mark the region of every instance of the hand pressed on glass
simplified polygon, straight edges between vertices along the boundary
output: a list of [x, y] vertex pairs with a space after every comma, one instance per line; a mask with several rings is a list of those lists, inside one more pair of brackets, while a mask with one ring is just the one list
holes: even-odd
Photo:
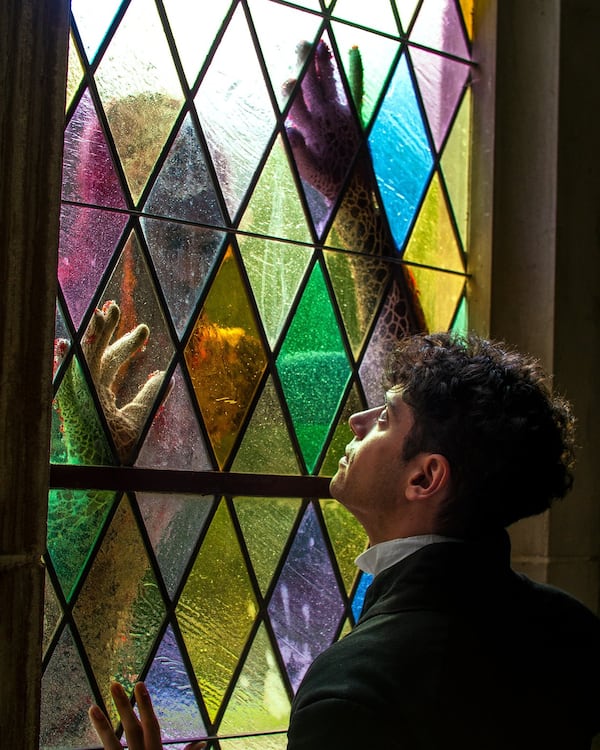
[[[161, 732], [159, 723], [156, 717], [148, 690], [143, 682], [139, 682], [135, 685], [134, 692], [139, 711], [139, 720], [136, 715], [124, 689], [120, 684], [115, 682], [111, 684], [111, 694], [122, 722], [128, 747], [132, 750], [162, 750]], [[89, 710], [90, 720], [102, 743], [104, 750], [121, 750], [122, 746], [113, 729], [111, 723], [98, 706], [94, 705]], [[206, 747], [206, 742], [199, 741], [188, 744], [184, 750], [201, 750]]]

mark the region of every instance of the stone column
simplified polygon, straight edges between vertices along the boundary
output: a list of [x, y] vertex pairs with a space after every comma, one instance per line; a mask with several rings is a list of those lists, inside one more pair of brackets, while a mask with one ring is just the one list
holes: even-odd
[[32, 750], [38, 747], [40, 677], [44, 571], [41, 562], [45, 539], [48, 481], [48, 464], [55, 287], [68, 32], [69, 0], [5, 0], [0, 5], [0, 275], [2, 286], [0, 302], [0, 585], [2, 596], [0, 623], [0, 709], [1, 745], [6, 748]]

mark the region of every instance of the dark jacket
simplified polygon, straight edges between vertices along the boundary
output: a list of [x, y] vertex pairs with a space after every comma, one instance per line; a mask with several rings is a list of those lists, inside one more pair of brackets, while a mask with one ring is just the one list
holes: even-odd
[[424, 548], [377, 575], [367, 593], [362, 614], [354, 630], [319, 656], [309, 670], [293, 702], [287, 750], [349, 750], [353, 748], [420, 750], [577, 750], [590, 747], [591, 739], [600, 729], [600, 620], [576, 600], [555, 588], [535, 583], [510, 569], [508, 534], [476, 543], [437, 543]]

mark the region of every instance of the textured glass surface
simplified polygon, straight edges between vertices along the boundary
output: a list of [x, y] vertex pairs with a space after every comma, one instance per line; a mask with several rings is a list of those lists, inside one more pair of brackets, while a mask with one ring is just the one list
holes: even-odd
[[238, 472], [251, 472], [267, 474], [296, 474], [299, 470], [298, 461], [272, 380], [270, 377], [265, 386], [232, 465], [232, 470]]
[[454, 210], [454, 214], [464, 249], [467, 248], [469, 205], [470, 153], [472, 97], [469, 89], [465, 95], [445, 147], [441, 162], [444, 176]]
[[115, 499], [115, 493], [86, 490], [51, 490], [49, 494], [48, 525], [48, 551], [65, 596], [68, 600], [99, 533]]
[[328, 534], [334, 548], [339, 567], [348, 594], [358, 574], [354, 561], [357, 556], [367, 548], [367, 538], [364, 530], [353, 516], [342, 506], [334, 500], [321, 500], [321, 508], [326, 525]]
[[177, 609], [177, 615], [194, 671], [202, 692], [205, 704], [213, 721], [250, 633], [250, 629], [257, 614], [257, 604], [229, 513], [225, 502], [221, 501], [184, 588]]
[[256, 577], [262, 592], [266, 592], [270, 585], [299, 512], [300, 504], [297, 499], [235, 498], [234, 503], [236, 512], [245, 540]]
[[[464, 273], [464, 266], [451, 219], [438, 174], [435, 174], [430, 185], [428, 192], [414, 228], [404, 256], [404, 260], [423, 265]], [[427, 305], [421, 292], [421, 299], [423, 306]]]
[[142, 467], [202, 471], [214, 468], [207, 451], [203, 435], [200, 430], [186, 382], [178, 366], [172, 378], [171, 387], [165, 400], [157, 411], [135, 464]]
[[128, 499], [124, 496], [111, 522], [78, 597], [73, 613], [85, 649], [97, 679], [99, 688], [114, 723], [118, 718], [108, 693], [110, 681], [117, 679], [129, 692], [140, 675], [149, 651], [155, 641], [164, 613], [164, 606]]
[[406, 55], [402, 56], [375, 122], [369, 138], [378, 184], [398, 249], [403, 247], [433, 165], [433, 158], [409, 70]]
[[312, 470], [320, 452], [350, 375], [350, 369], [333, 311], [320, 266], [318, 263], [313, 269], [299, 306], [283, 343], [277, 362], [279, 373], [297, 434], [307, 466]]
[[332, 566], [316, 516], [314, 508], [311, 504], [306, 511], [287, 558], [269, 605], [271, 621], [292, 686], [296, 689], [309, 666], [317, 655], [334, 640], [335, 632], [342, 618], [343, 606]]
[[168, 627], [163, 637], [145, 680], [146, 685], [151, 693], [153, 706], [161, 727], [162, 737], [172, 739], [206, 736], [206, 730], [185, 666], [177, 640], [172, 628]]
[[[289, 721], [290, 701], [271, 645], [265, 629], [261, 626], [256, 635], [226, 709], [220, 728], [221, 734], [248, 733], [286, 729]], [[249, 742], [246, 747], [253, 746]]]
[[242, 280], [237, 260], [230, 248], [222, 263], [193, 331], [185, 353], [187, 364], [208, 432], [220, 466], [225, 463], [249, 406], [266, 363], [266, 359], [257, 327]]
[[67, 746], [77, 747], [97, 745], [97, 736], [88, 719], [87, 710], [94, 701], [79, 654], [69, 629], [65, 627], [57, 644], [42, 680], [42, 692], [40, 725], [40, 749], [45, 750], [59, 750]]
[[[426, 327], [466, 331], [469, 324], [465, 269], [469, 246], [471, 117], [470, 54], [474, 0], [211, 0], [73, 0], [67, 88], [55, 344], [51, 461], [116, 469], [112, 490], [52, 489], [49, 507], [42, 737], [55, 750], [98, 744], [86, 721], [90, 700], [105, 701], [116, 721], [107, 686], [115, 676], [129, 691], [137, 678], [147, 679], [166, 737], [183, 750], [187, 736], [218, 736], [208, 747], [284, 750], [287, 715], [297, 683], [314, 656], [353, 627], [371, 577], [357, 573], [353, 560], [367, 542], [358, 523], [330, 499], [252, 496], [246, 473], [284, 484], [302, 474], [333, 475], [351, 437], [350, 414], [382, 401], [381, 364], [398, 337]], [[171, 470], [211, 472], [211, 480], [233, 482], [232, 496], [147, 492], [125, 495], [119, 487], [121, 466], [135, 465], [133, 476], [169, 478]], [[150, 332], [124, 360], [113, 381], [97, 372], [104, 344], [88, 326], [111, 299], [121, 308], [113, 343], [143, 322]], [[148, 384], [139, 401], [119, 413]]]
[[167, 590], [172, 597], [181, 581], [185, 569], [191, 558], [213, 505], [212, 498], [196, 496], [180, 496], [161, 494], [154, 495], [145, 493], [138, 493], [138, 502], [148, 536], [152, 545]]
[[[198, 91], [195, 103], [221, 183], [230, 214], [235, 214], [272, 133], [274, 125], [274, 114], [241, 5], [234, 14], [215, 54], [211, 66]], [[222, 157], [227, 153], [227, 161]]]

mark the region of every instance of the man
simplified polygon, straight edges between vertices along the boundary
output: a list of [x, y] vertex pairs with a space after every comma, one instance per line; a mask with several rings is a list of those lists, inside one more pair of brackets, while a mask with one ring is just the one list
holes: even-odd
[[[568, 404], [551, 393], [536, 362], [476, 336], [465, 340], [446, 334], [412, 336], [400, 342], [389, 364], [385, 404], [350, 417], [354, 436], [331, 482], [331, 494], [356, 516], [366, 530], [371, 546], [356, 562], [375, 576], [355, 630], [317, 657], [294, 698], [288, 737], [288, 750], [332, 750], [362, 747], [408, 750], [576, 750], [589, 747], [600, 726], [600, 621], [580, 603], [556, 589], [534, 583], [510, 570], [510, 547], [505, 527], [519, 519], [542, 512], [572, 486], [573, 420]], [[138, 685], [142, 725], [135, 718], [123, 692], [117, 702], [133, 750], [159, 749], [160, 737], [144, 687]], [[117, 749], [111, 727], [95, 708], [91, 716], [107, 750]]]

